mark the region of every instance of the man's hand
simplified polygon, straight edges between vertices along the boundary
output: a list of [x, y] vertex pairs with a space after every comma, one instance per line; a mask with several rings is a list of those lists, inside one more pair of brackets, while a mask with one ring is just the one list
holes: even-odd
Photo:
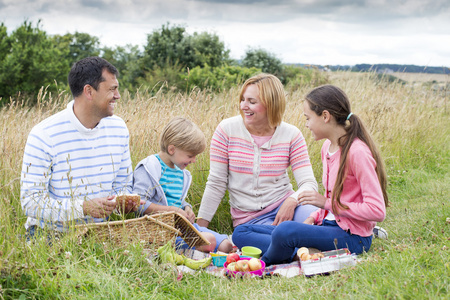
[[195, 221], [195, 215], [191, 207], [189, 206], [185, 206], [184, 211], [186, 212], [188, 220], [192, 223], [196, 222]]
[[288, 197], [283, 203], [280, 208], [278, 212], [272, 225], [278, 225], [285, 221], [289, 221], [292, 220], [297, 206], [297, 201], [294, 199], [296, 198]]
[[116, 202], [112, 200], [116, 197], [114, 196], [107, 196], [109, 197], [96, 198], [86, 201], [83, 202], [83, 211], [84, 215], [88, 215], [95, 218], [103, 218], [108, 216], [113, 212], [116, 207]]

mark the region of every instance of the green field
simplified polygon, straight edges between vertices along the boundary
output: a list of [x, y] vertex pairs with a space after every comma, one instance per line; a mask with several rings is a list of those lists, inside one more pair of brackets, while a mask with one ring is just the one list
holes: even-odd
[[[397, 83], [389, 83], [369, 74], [345, 73], [331, 73], [329, 81], [346, 91], [352, 103], [352, 111], [363, 119], [378, 144], [388, 172], [390, 203], [385, 221], [379, 224], [389, 232], [388, 240], [375, 239], [370, 252], [360, 256], [358, 265], [327, 276], [251, 279], [230, 280], [209, 275], [203, 272], [192, 275], [185, 274], [181, 280], [177, 280], [177, 274], [172, 267], [149, 262], [141, 245], [118, 245], [111, 243], [98, 243], [92, 238], [81, 243], [70, 234], [48, 246], [43, 239], [27, 244], [23, 238], [25, 217], [22, 212], [19, 197], [22, 155], [28, 133], [35, 124], [63, 108], [70, 99], [66, 93], [52, 94], [41, 93], [39, 104], [31, 108], [14, 102], [0, 110], [0, 129], [2, 133], [0, 167], [0, 299], [192, 299], [228, 299], [232, 298], [255, 299], [326, 299], [339, 298], [362, 299], [448, 299], [450, 283], [450, 165], [450, 112], [448, 90], [436, 90], [426, 86], [414, 87]], [[126, 121], [130, 131], [133, 165], [146, 156], [158, 151], [158, 140], [162, 127], [174, 116], [185, 116], [198, 124], [209, 140], [217, 124], [223, 119], [238, 114], [238, 88], [218, 93], [196, 90], [188, 94], [165, 92], [128, 94], [124, 92], [116, 113]], [[303, 86], [295, 90], [287, 88], [288, 103], [284, 121], [298, 126], [306, 137], [315, 174], [320, 185], [321, 174], [320, 149], [322, 142], [314, 142], [304, 124], [301, 99], [313, 86]], [[188, 200], [197, 212], [208, 174], [208, 148], [189, 169], [195, 178]], [[228, 202], [223, 201], [210, 227], [227, 234], [232, 232]]]

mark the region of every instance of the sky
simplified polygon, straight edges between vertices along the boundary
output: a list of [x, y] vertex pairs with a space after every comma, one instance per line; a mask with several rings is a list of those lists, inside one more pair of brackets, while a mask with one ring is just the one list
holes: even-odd
[[44, 0], [0, 0], [0, 23], [4, 23], [10, 33], [26, 20], [36, 23], [41, 19], [41, 27], [48, 35], [82, 32], [99, 37], [101, 45], [109, 47], [131, 45], [145, 46], [147, 35], [167, 24], [185, 26], [188, 33], [205, 32], [216, 34], [229, 50], [231, 58], [242, 59], [248, 49], [262, 48], [276, 56], [284, 63], [297, 63], [327, 65], [352, 65], [366, 63], [408, 64], [426, 66], [450, 67], [450, 0], [239, 0], [222, 1], [218, 0], [70, 0], [66, 1]]

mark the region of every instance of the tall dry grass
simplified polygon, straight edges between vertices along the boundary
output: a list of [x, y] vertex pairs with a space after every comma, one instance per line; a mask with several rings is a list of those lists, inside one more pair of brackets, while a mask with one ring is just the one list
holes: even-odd
[[[425, 260], [417, 251], [425, 247], [430, 251], [435, 251], [433, 245], [440, 249], [448, 237], [449, 228], [438, 229], [443, 215], [450, 214], [448, 206], [449, 174], [450, 119], [447, 106], [449, 96], [447, 91], [436, 91], [393, 83], [389, 84], [371, 75], [343, 72], [330, 75], [330, 82], [342, 88], [350, 97], [353, 112], [363, 119], [378, 145], [387, 167], [391, 202], [386, 221], [381, 225], [388, 229], [392, 240], [385, 242], [375, 241], [368, 259], [373, 261], [362, 271], [353, 271], [355, 278], [370, 281], [371, 276], [376, 276], [382, 287], [371, 286], [372, 293], [383, 290], [385, 295], [403, 294], [407, 298], [414, 294], [427, 295], [418, 285], [426, 283], [423, 277], [434, 271], [428, 267], [412, 278], [419, 283], [409, 290], [397, 281], [398, 273], [375, 269], [382, 256], [386, 256], [384, 266], [416, 270], [413, 256]], [[140, 298], [153, 297], [158, 289], [174, 297], [192, 295], [193, 286], [198, 287], [197, 294], [206, 297], [217, 295], [211, 286], [216, 286], [216, 280], [203, 276], [204, 284], [188, 278], [183, 283], [173, 285], [173, 276], [158, 269], [156, 273], [141, 264], [137, 266], [128, 258], [123, 258], [112, 245], [106, 246], [108, 250], [83, 248], [70, 242], [49, 249], [46, 244], [26, 245], [23, 240], [25, 218], [21, 210], [19, 197], [22, 156], [28, 133], [35, 124], [63, 109], [71, 99], [65, 91], [56, 95], [48, 94], [42, 89], [37, 107], [28, 107], [21, 103], [14, 102], [0, 109], [0, 128], [2, 135], [0, 142], [0, 260], [1, 280], [9, 272], [15, 271], [18, 284], [25, 284], [20, 276], [31, 282], [29, 294], [32, 298], [49, 295], [56, 297], [63, 291], [76, 296], [80, 291], [87, 299], [102, 290], [106, 296], [123, 295], [134, 296], [129, 286], [137, 276], [148, 285], [148, 290], [141, 287]], [[219, 122], [225, 118], [238, 114], [238, 87], [219, 93], [197, 90], [184, 94], [171, 92], [139, 91], [134, 95], [124, 92], [115, 113], [125, 120], [129, 129], [133, 166], [143, 158], [158, 151], [159, 134], [164, 125], [174, 116], [184, 116], [198, 124], [209, 140]], [[367, 294], [356, 292], [367, 285], [356, 280], [338, 278], [313, 280], [308, 283], [295, 282], [295, 290], [287, 283], [276, 280], [250, 284], [257, 290], [262, 287], [272, 296], [277, 294], [277, 287], [285, 297], [309, 296], [317, 288], [317, 297], [335, 297], [332, 291], [342, 287], [343, 280], [352, 282], [346, 293], [362, 296]], [[284, 121], [298, 126], [306, 138], [316, 178], [320, 184], [321, 175], [320, 152], [322, 141], [315, 142], [304, 125], [302, 98], [313, 86], [304, 86], [296, 90], [286, 89], [288, 102]], [[209, 148], [189, 168], [194, 178], [188, 201], [198, 208], [209, 171]], [[211, 224], [213, 229], [230, 233], [232, 229], [228, 203], [224, 200]], [[446, 271], [440, 264], [440, 255], [421, 264], [430, 265], [440, 274]], [[435, 295], [449, 290], [440, 281], [428, 286]], [[223, 297], [231, 296], [228, 283], [220, 282], [217, 287]], [[247, 291], [246, 283], [233, 283], [233, 289]], [[401, 253], [394, 257], [402, 262], [400, 266], [385, 250]], [[64, 270], [69, 277], [59, 277], [59, 270]], [[412, 246], [416, 254], [403, 254]], [[125, 276], [114, 268], [131, 271]], [[29, 269], [31, 263], [39, 266], [38, 271]], [[13, 280], [11, 294], [17, 295], [15, 284]], [[409, 275], [405, 274], [401, 279], [409, 284]], [[79, 290], [75, 281], [84, 286], [84, 290]], [[421, 236], [428, 236], [431, 242], [426, 242]], [[68, 251], [74, 257], [64, 258]], [[116, 282], [122, 277], [125, 283]], [[87, 264], [91, 258], [95, 264]], [[139, 257], [140, 264], [146, 262]], [[98, 269], [105, 275], [99, 276]], [[384, 277], [388, 277], [390, 281], [385, 282]], [[260, 294], [251, 292], [255, 297]]]
[[[433, 149], [442, 145], [439, 141], [448, 139], [448, 128], [447, 95], [427, 89], [414, 89], [397, 84], [388, 84], [379, 81], [372, 74], [356, 74], [347, 72], [333, 73], [331, 79], [332, 83], [342, 88], [350, 97], [353, 112], [362, 118], [378, 143], [388, 168], [401, 170], [407, 164], [426, 166], [428, 155], [435, 155]], [[130, 148], [134, 165], [147, 156], [159, 151], [159, 136], [162, 129], [173, 116], [184, 116], [196, 123], [204, 132], [208, 141], [221, 120], [238, 114], [238, 101], [239, 87], [220, 93], [213, 93], [197, 89], [187, 94], [168, 92], [142, 91], [132, 94], [124, 92], [115, 113], [125, 120], [130, 132]], [[22, 156], [28, 133], [34, 125], [64, 108], [71, 99], [68, 93], [62, 92], [57, 95], [48, 94], [43, 88], [39, 94], [38, 106], [26, 107], [23, 103], [13, 102], [0, 110], [0, 128], [2, 135], [0, 146], [2, 157], [0, 161], [0, 191], [4, 199], [13, 205], [4, 207], [1, 219], [18, 224], [18, 220], [22, 220], [18, 196]], [[322, 142], [314, 142], [309, 131], [305, 128], [302, 110], [302, 98], [313, 86], [305, 86], [296, 90], [287, 89], [287, 109], [283, 120], [300, 128], [308, 142], [308, 146], [316, 177], [320, 180], [321, 174], [319, 153]], [[198, 208], [199, 203], [209, 170], [208, 149], [199, 156], [196, 164], [190, 166], [195, 181], [190, 194], [190, 201]], [[230, 230], [229, 222], [225, 221], [226, 230]], [[224, 220], [229, 219], [224, 210], [225, 215]], [[4, 213], [14, 209], [12, 213]]]

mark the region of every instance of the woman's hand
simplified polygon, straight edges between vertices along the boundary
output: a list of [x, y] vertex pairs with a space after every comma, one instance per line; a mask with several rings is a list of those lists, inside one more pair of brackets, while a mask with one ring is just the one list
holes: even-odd
[[298, 198], [298, 202], [302, 205], [310, 204], [320, 208], [324, 208], [327, 198], [319, 193], [315, 191], [304, 191], [299, 194]]
[[190, 206], [186, 206], [184, 209], [185, 213], [186, 211], [187, 219], [192, 223], [196, 222], [195, 221], [195, 215], [191, 207]]
[[297, 201], [294, 199], [296, 198], [288, 197], [283, 203], [280, 208], [278, 212], [272, 225], [278, 225], [285, 221], [289, 221], [292, 220], [295, 212], [295, 208], [297, 207]]

